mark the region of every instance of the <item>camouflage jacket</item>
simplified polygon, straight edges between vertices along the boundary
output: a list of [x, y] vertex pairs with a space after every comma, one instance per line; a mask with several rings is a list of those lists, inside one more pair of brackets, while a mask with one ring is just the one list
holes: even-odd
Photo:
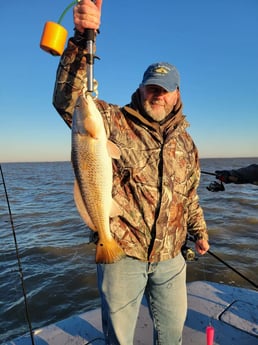
[[[173, 258], [179, 253], [186, 238], [187, 232], [199, 238], [208, 239], [207, 231], [202, 209], [199, 204], [197, 192], [200, 176], [200, 170], [197, 150], [190, 136], [186, 131], [187, 122], [180, 111], [163, 125], [150, 121], [137, 110], [133, 101], [129, 106], [121, 107], [97, 100], [97, 104], [103, 118], [108, 137], [119, 146], [121, 153], [120, 159], [113, 161], [113, 197], [120, 206], [122, 211], [121, 215], [110, 220], [112, 234], [122, 247], [127, 255], [145, 261], [156, 262]], [[68, 46], [60, 60], [53, 98], [53, 104], [66, 123], [71, 126], [74, 107], [79, 93], [82, 89], [85, 79], [86, 64], [83, 50], [79, 48], [70, 40]], [[181, 100], [178, 109], [182, 108]]]

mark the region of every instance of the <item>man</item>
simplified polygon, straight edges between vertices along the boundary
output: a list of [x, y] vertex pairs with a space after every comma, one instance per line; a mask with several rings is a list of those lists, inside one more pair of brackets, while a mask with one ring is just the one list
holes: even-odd
[[[113, 198], [123, 211], [121, 215], [110, 219], [110, 227], [113, 236], [123, 249], [127, 256], [114, 264], [97, 264], [98, 283], [102, 304], [102, 321], [106, 344], [118, 345], [132, 345], [137, 318], [143, 294], [146, 295], [154, 325], [154, 343], [166, 345], [182, 344], [182, 332], [187, 310], [186, 291], [186, 265], [180, 251], [188, 232], [196, 238], [196, 250], [203, 255], [209, 248], [206, 225], [198, 199], [197, 191], [200, 175], [199, 163], [197, 150], [191, 138], [185, 129], [188, 125], [182, 113], [182, 105], [179, 88], [179, 76], [175, 67], [167, 63], [157, 63], [150, 66], [145, 72], [140, 86], [132, 96], [131, 103], [121, 108], [96, 99], [97, 105], [102, 115], [108, 138], [121, 149], [121, 158], [113, 161]], [[54, 105], [67, 124], [71, 126], [75, 102], [85, 83], [86, 68], [85, 53], [85, 40], [83, 33], [85, 28], [97, 30], [100, 24], [101, 1], [81, 0], [74, 9], [75, 36], [71, 38], [59, 64], [53, 100]]]
[[216, 175], [216, 178], [223, 182], [227, 184], [229, 183], [242, 184], [251, 184], [258, 185], [258, 164], [251, 164], [251, 165], [237, 169], [229, 170], [215, 171]]

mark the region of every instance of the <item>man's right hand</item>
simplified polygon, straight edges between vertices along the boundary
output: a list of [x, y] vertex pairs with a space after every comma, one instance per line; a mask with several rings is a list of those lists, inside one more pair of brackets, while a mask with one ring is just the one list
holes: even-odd
[[74, 8], [73, 12], [75, 28], [80, 32], [83, 33], [85, 29], [92, 29], [96, 30], [99, 29], [100, 25], [101, 17], [101, 12], [102, 0], [94, 0], [96, 1], [88, 0], [81, 0]]

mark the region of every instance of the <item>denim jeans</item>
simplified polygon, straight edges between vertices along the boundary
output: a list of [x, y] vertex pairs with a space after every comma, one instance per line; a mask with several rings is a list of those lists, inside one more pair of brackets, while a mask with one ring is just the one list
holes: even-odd
[[154, 339], [153, 343], [157, 345], [178, 345], [182, 344], [182, 333], [186, 315], [187, 305], [186, 282], [186, 263], [180, 252], [178, 256], [172, 259], [156, 263], [151, 263], [143, 262], [133, 258], [127, 257], [113, 264], [97, 264], [99, 290], [102, 303], [102, 319], [103, 331], [107, 345], [133, 345], [134, 334], [138, 315], [143, 295], [145, 294], [148, 304], [154, 327]]

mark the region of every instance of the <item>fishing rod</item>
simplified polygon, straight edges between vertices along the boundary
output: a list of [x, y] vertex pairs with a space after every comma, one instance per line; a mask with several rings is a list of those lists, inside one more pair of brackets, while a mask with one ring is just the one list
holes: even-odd
[[32, 345], [35, 345], [33, 333], [32, 326], [30, 318], [29, 310], [26, 292], [23, 273], [22, 266], [20, 258], [18, 244], [17, 240], [16, 235], [11, 209], [6, 185], [2, 168], [0, 163], [0, 170], [1, 174], [2, 182], [4, 189], [5, 196], [8, 208], [9, 217], [11, 225], [15, 246], [16, 256], [18, 264], [19, 272], [24, 300], [26, 318], [28, 323]]
[[206, 174], [214, 176], [216, 176], [216, 174], [214, 173], [209, 172], [205, 171], [202, 170], [201, 172], [202, 174]]
[[[216, 259], [229, 268], [241, 277], [248, 282], [257, 289], [258, 287], [258, 285], [247, 277], [233, 267], [222, 259], [215, 254], [210, 250], [209, 250], [206, 252]], [[188, 239], [193, 242], [195, 243], [196, 241], [197, 240], [193, 237], [189, 236]]]
[[[210, 185], [205, 188], [208, 188], [206, 189], [212, 192], [217, 192], [226, 190], [225, 189], [224, 185], [221, 180], [220, 183], [216, 181], [213, 182], [209, 184]], [[202, 170], [201, 173], [204, 174], [215, 176], [218, 176], [214, 173], [213, 173], [205, 171]]]
[[220, 258], [215, 254], [209, 250], [206, 252], [208, 253], [219, 261], [232, 270], [237, 274], [240, 276], [252, 285], [257, 289], [258, 287], [258, 285], [247, 277], [240, 272], [236, 270], [236, 269]]

